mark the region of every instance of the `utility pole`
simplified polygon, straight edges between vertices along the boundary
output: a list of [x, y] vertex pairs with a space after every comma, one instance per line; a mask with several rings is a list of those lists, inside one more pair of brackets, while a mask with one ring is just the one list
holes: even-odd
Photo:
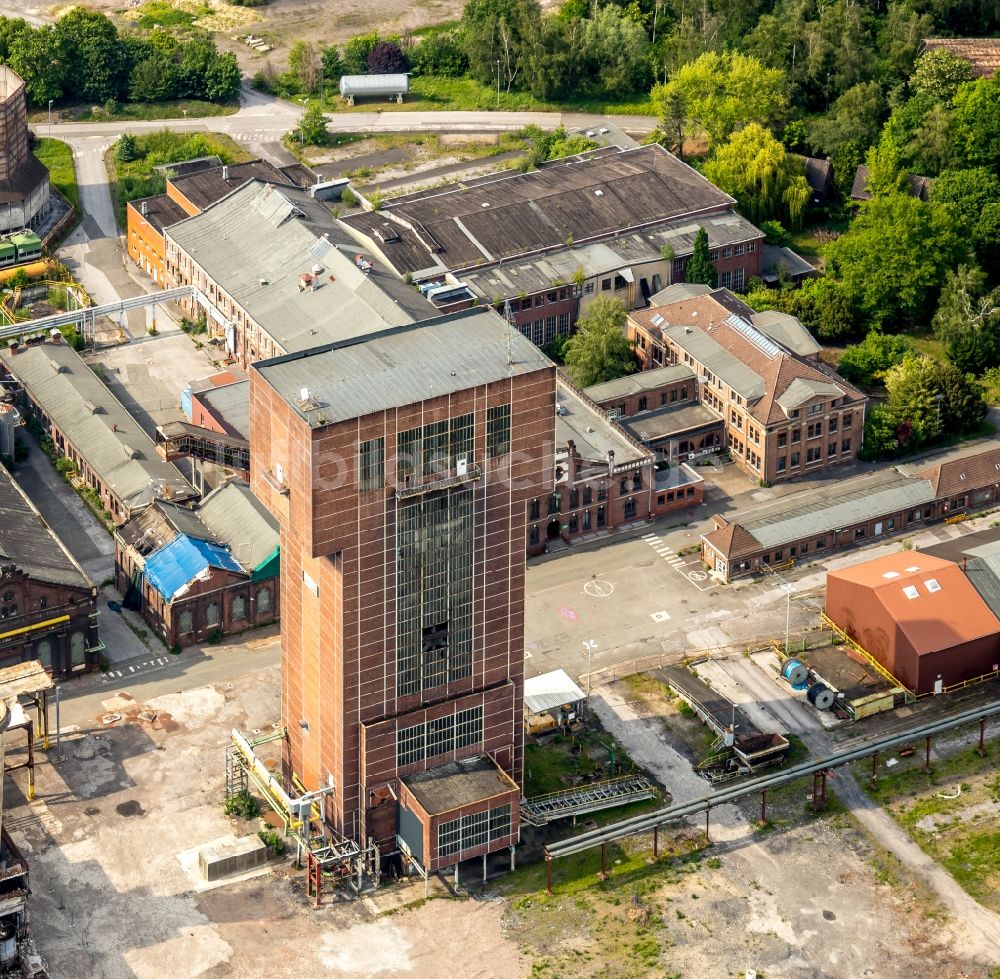
[[587, 651], [588, 663], [587, 691], [587, 698], [589, 699], [591, 692], [591, 675], [592, 653], [594, 648], [596, 648], [596, 641], [589, 640], [582, 642]]
[[784, 587], [786, 591], [786, 620], [785, 641], [784, 648], [785, 656], [788, 657], [789, 653], [790, 621], [790, 604], [791, 596], [795, 589], [793, 585], [786, 583]]
[[497, 109], [499, 112], [500, 104], [500, 59], [497, 59]]

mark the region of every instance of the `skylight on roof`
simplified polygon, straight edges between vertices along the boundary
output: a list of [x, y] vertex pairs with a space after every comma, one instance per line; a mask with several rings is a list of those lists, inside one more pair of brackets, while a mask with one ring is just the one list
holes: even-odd
[[911, 600], [915, 599], [919, 597], [918, 589], [912, 585], [903, 586], [903, 592], [906, 597]]
[[900, 577], [900, 573], [896, 571], [888, 571], [881, 576], [885, 579], [892, 579]]
[[726, 318], [727, 322], [741, 333], [759, 349], [769, 357], [772, 358], [780, 354], [781, 350], [772, 340], [761, 333], [739, 315], [732, 313]]
[[940, 583], [934, 578], [929, 578], [924, 581], [925, 586], [930, 593], [938, 592], [942, 590]]
[[664, 322], [664, 318], [661, 314], [656, 314], [651, 317], [651, 323], [655, 326], [660, 326]]
[[910, 566], [905, 569], [907, 573], [914, 573], [920, 571], [920, 566]]

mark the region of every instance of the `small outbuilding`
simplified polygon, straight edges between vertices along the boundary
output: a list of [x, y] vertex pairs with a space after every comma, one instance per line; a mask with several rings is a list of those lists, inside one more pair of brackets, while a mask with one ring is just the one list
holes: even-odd
[[524, 694], [524, 722], [526, 733], [535, 734], [556, 728], [566, 728], [578, 721], [586, 695], [564, 670], [561, 669], [525, 679]]
[[365, 98], [402, 102], [409, 89], [409, 75], [401, 74], [381, 74], [343, 75], [340, 80], [340, 95], [353, 107], [356, 99]]
[[956, 563], [924, 553], [903, 551], [827, 574], [826, 614], [828, 619], [893, 675], [903, 686], [917, 694], [938, 693], [954, 685], [996, 673], [1000, 659], [1000, 621]]

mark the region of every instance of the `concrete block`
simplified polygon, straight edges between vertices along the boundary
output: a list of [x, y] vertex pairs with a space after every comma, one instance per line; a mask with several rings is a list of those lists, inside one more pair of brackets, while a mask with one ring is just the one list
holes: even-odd
[[210, 881], [237, 874], [241, 874], [267, 863], [269, 856], [268, 849], [262, 840], [255, 834], [247, 837], [230, 837], [202, 848], [198, 855], [200, 871], [205, 880]]

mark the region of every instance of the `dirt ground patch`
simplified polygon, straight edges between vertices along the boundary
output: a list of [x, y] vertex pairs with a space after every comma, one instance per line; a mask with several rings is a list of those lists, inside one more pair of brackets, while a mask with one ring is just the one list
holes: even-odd
[[[105, 729], [98, 721], [63, 738], [60, 760], [45, 759], [39, 764], [37, 800], [25, 801], [23, 772], [18, 772], [8, 793], [7, 825], [29, 861], [32, 887], [31, 909], [33, 933], [54, 977], [93, 977], [97, 979], [161, 979], [164, 975], [226, 979], [307, 974], [343, 979], [466, 976], [482, 979], [521, 979], [530, 966], [500, 926], [504, 908], [499, 902], [439, 899], [423, 902], [423, 885], [390, 884], [370, 898], [350, 901], [333, 900], [317, 912], [305, 898], [304, 872], [294, 872], [288, 859], [272, 863], [260, 877], [215, 887], [193, 880], [180, 859], [184, 854], [224, 835], [254, 832], [259, 824], [227, 818], [223, 813], [224, 753], [231, 728], [269, 730], [279, 714], [277, 668], [216, 685], [155, 697], [145, 705], [171, 720], [169, 726], [138, 721]], [[438, 881], [431, 894], [450, 894]]]

